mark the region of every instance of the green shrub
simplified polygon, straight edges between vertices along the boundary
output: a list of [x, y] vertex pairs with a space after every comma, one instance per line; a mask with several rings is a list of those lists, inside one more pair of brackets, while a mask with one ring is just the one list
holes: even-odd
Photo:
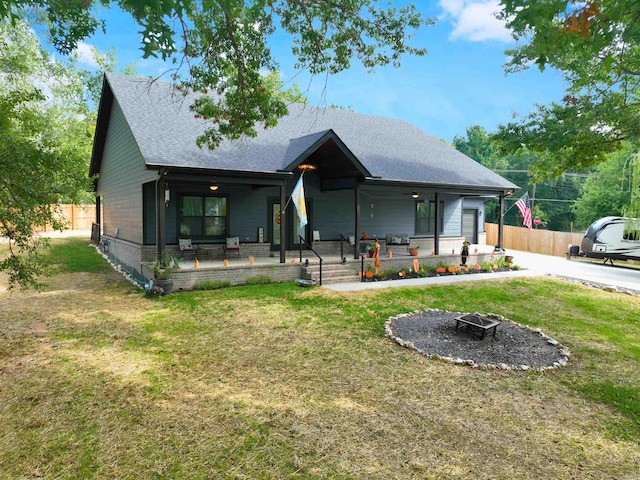
[[195, 290], [213, 290], [232, 287], [231, 281], [227, 280], [216, 280], [218, 281], [210, 280], [205, 280], [196, 283], [193, 288]]
[[418, 274], [420, 277], [424, 277], [431, 276], [435, 273], [436, 267], [435, 265], [421, 265], [419, 269]]

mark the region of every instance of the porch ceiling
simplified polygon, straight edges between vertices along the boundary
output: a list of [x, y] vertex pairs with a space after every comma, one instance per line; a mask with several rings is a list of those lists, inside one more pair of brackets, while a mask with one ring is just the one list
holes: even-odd
[[333, 139], [328, 139], [323, 143], [305, 159], [302, 163], [312, 165], [316, 168], [315, 172], [322, 181], [343, 178], [364, 177], [358, 166], [353, 163], [351, 159]]

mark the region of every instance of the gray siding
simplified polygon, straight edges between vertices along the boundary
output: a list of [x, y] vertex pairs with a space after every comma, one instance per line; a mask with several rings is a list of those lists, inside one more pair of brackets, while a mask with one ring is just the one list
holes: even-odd
[[[405, 233], [415, 238], [424, 237], [415, 235], [415, 216], [416, 202], [405, 188], [379, 188], [364, 187], [361, 192], [361, 227], [360, 236], [364, 230], [372, 238], [385, 238], [387, 234]], [[268, 234], [271, 220], [269, 210], [270, 200], [279, 199], [279, 187], [263, 187], [255, 189], [248, 186], [231, 186], [222, 184], [216, 195], [228, 197], [229, 236], [239, 236], [242, 243], [258, 242], [258, 228], [264, 228], [265, 241], [269, 240]], [[304, 179], [305, 197], [311, 202], [310, 221], [311, 229], [320, 231], [321, 240], [338, 240], [341, 234], [345, 236], [354, 234], [355, 219], [354, 190], [322, 191], [317, 177], [313, 174], [306, 174]], [[182, 194], [212, 194], [205, 186], [172, 185], [170, 189], [172, 198], [166, 211], [167, 232], [166, 243], [177, 244], [179, 219], [178, 200]], [[443, 219], [444, 227], [442, 237], [460, 237], [462, 230], [463, 200], [457, 195], [439, 195], [439, 199], [444, 202]], [[145, 244], [155, 244], [155, 183], [145, 185]], [[293, 179], [285, 192], [288, 200], [295, 183]], [[295, 214], [294, 203], [288, 203], [287, 215]]]
[[258, 242], [258, 228], [263, 228], [266, 242], [270, 218], [268, 211], [268, 206], [269, 198], [279, 198], [280, 187], [266, 187], [255, 190], [248, 188], [238, 188], [232, 191], [229, 197], [230, 234], [234, 236], [239, 236], [242, 242]]
[[444, 206], [443, 217], [444, 223], [442, 235], [446, 237], [451, 236], [460, 236], [462, 229], [462, 214], [463, 210], [462, 206], [463, 202], [459, 196], [447, 195], [440, 195], [440, 199], [444, 201]]
[[155, 180], [157, 176], [155, 172], [146, 170], [144, 162], [131, 131], [116, 100], [114, 100], [106, 139], [98, 185], [98, 193], [102, 198], [104, 215], [102, 220], [103, 224], [102, 229], [105, 234], [114, 235], [116, 228], [119, 229], [119, 238], [138, 243], [143, 243], [142, 219], [143, 219], [142, 183]]
[[480, 198], [464, 198], [464, 208], [473, 209], [477, 209], [479, 213], [478, 218], [478, 232], [484, 232], [485, 224], [485, 204], [484, 199]]

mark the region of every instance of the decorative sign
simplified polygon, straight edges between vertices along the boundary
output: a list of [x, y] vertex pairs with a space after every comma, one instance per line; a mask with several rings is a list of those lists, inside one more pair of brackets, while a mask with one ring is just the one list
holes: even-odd
[[533, 224], [536, 225], [540, 225], [541, 221], [540, 217], [537, 216], [533, 218]]

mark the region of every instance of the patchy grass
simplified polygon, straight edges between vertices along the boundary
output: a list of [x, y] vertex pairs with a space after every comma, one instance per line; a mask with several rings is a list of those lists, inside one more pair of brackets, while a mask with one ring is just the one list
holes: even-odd
[[[89, 272], [63, 273], [51, 278], [46, 292], [0, 292], [0, 478], [297, 478], [543, 478], [634, 478], [640, 468], [638, 404], [640, 369], [640, 298], [542, 278], [346, 293], [300, 288], [293, 283], [244, 286], [148, 299], [111, 271], [88, 267]], [[495, 312], [539, 328], [570, 347], [573, 353], [569, 367], [548, 373], [479, 371], [429, 360], [384, 338], [383, 325], [388, 316], [427, 307], [459, 311]], [[65, 272], [65, 255], [54, 262]]]

